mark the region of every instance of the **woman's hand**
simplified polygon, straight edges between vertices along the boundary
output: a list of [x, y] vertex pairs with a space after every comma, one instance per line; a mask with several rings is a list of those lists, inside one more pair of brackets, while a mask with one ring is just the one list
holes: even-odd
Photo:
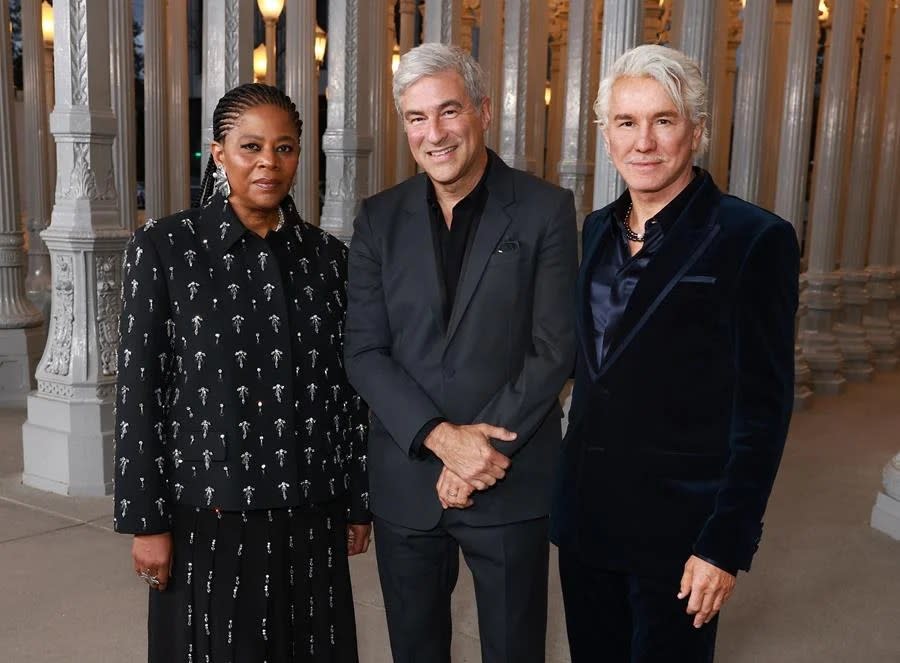
[[158, 579], [158, 584], [147, 581], [150, 586], [160, 591], [165, 590], [169, 579], [172, 559], [173, 546], [171, 533], [165, 532], [160, 534], [134, 535], [132, 550], [132, 557], [135, 572], [140, 576], [144, 575]]
[[369, 524], [354, 524], [352, 523], [347, 525], [347, 538], [348, 556], [351, 556], [367, 552], [369, 546], [371, 525]]

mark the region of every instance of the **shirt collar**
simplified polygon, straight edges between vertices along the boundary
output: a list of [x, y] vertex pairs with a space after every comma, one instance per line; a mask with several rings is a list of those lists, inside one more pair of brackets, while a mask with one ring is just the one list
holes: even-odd
[[[492, 152], [487, 149], [487, 160], [485, 169], [479, 181], [473, 189], [461, 200], [454, 206], [454, 210], [457, 206], [465, 206], [474, 203], [486, 190], [486, 183], [490, 172], [493, 159]], [[438, 203], [434, 185], [430, 178], [426, 177], [426, 199], [430, 209], [438, 207]]]
[[[237, 216], [232, 207], [224, 197], [216, 193], [203, 210], [200, 228], [208, 245], [217, 255], [222, 256], [230, 252], [234, 245], [241, 239], [250, 232]], [[301, 222], [292, 199], [288, 196], [281, 204], [281, 208], [284, 215], [284, 225], [271, 231], [282, 233], [292, 229]]]
[[[684, 189], [680, 192], [655, 215], [646, 223], [657, 222], [664, 234], [668, 231], [686, 208], [694, 194], [709, 176], [705, 170], [695, 166], [693, 170], [693, 177]], [[627, 189], [614, 203], [613, 212], [616, 222], [620, 224], [624, 221], [627, 212], [631, 204], [631, 196]]]

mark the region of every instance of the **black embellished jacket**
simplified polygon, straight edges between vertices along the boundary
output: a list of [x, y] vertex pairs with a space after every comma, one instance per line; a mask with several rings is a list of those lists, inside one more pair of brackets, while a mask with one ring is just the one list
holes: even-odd
[[284, 201], [285, 225], [262, 238], [247, 230], [224, 199], [216, 195], [206, 208], [186, 210], [159, 220], [149, 220], [131, 239], [125, 251], [116, 408], [115, 529], [132, 534], [168, 531], [173, 504], [235, 510], [296, 507], [338, 499], [347, 500], [351, 522], [369, 521], [366, 471], [367, 407], [347, 381], [341, 360], [348, 251], [340, 241], [301, 220], [290, 198]]

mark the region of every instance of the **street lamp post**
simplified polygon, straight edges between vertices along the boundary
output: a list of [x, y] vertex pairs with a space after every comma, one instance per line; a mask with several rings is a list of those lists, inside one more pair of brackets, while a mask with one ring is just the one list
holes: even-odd
[[284, 0], [257, 0], [257, 4], [265, 24], [266, 82], [270, 85], [275, 85], [276, 81], [276, 25], [284, 6]]

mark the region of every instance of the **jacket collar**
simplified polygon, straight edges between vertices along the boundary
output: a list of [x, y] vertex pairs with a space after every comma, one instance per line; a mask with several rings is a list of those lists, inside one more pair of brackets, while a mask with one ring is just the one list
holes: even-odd
[[[716, 215], [722, 195], [709, 174], [701, 170], [697, 177], [703, 178], [668, 231], [658, 251], [648, 264], [629, 299], [600, 370], [601, 376], [616, 361], [669, 293], [674, 285], [697, 260], [719, 230]], [[602, 239], [608, 235], [610, 224], [615, 222], [613, 215], [614, 203], [601, 210], [601, 222], [606, 225], [599, 229], [585, 251], [579, 286], [579, 301], [584, 303], [586, 285], [589, 280], [591, 264]], [[579, 332], [585, 357], [593, 357], [588, 352], [590, 330], [582, 311]]]
[[[227, 199], [216, 193], [202, 209], [197, 231], [200, 238], [219, 258], [232, 251], [233, 246], [250, 231], [244, 225], [237, 216]], [[291, 197], [287, 196], [281, 203], [281, 208], [285, 218], [284, 229], [301, 224], [301, 220]]]

